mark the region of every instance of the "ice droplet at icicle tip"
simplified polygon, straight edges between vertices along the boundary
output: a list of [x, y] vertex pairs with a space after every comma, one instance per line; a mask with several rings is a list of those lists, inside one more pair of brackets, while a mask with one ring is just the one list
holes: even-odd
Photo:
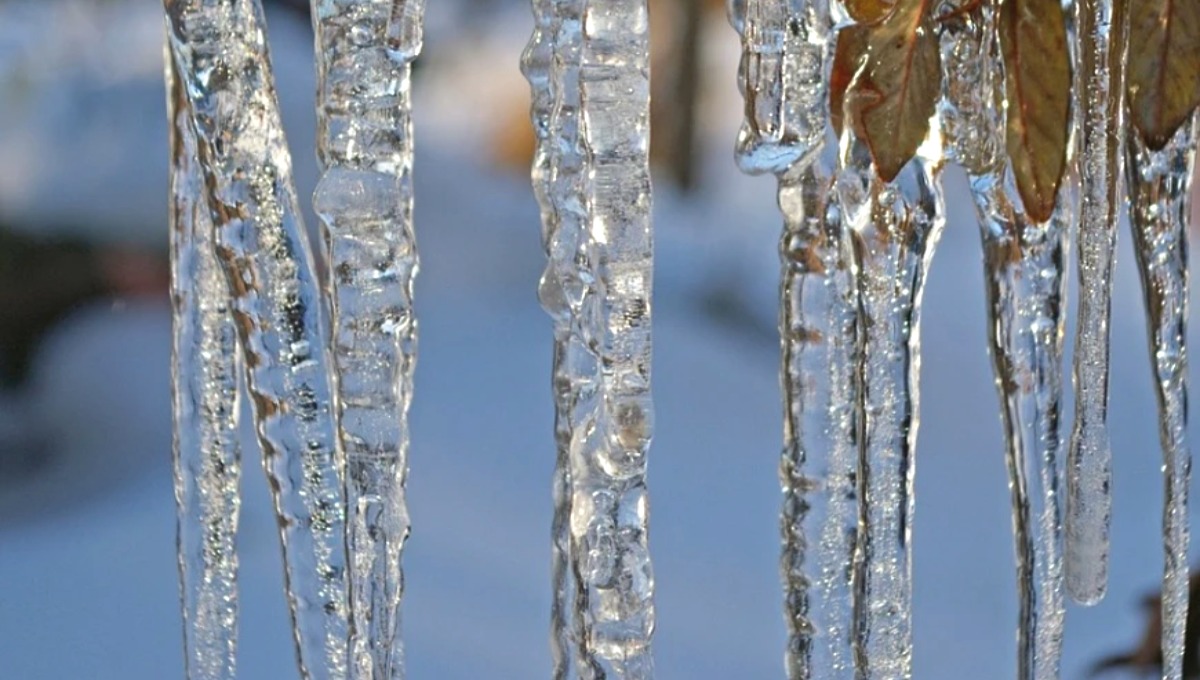
[[1080, 188], [1079, 255], [1080, 299], [1074, 361], [1075, 416], [1066, 465], [1067, 491], [1065, 521], [1064, 558], [1067, 591], [1075, 601], [1088, 606], [1100, 602], [1106, 591], [1111, 505], [1111, 453], [1107, 427], [1111, 293], [1119, 204], [1118, 195], [1124, 134], [1123, 77], [1128, 23], [1121, 11], [1126, 3], [1112, 0], [1080, 0], [1075, 4], [1078, 51], [1075, 101], [1080, 103]]

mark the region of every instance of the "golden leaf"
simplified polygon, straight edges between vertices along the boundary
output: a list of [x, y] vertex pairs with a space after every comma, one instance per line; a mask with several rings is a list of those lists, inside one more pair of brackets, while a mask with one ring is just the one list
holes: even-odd
[[866, 142], [880, 178], [886, 182], [893, 181], [927, 136], [940, 95], [941, 73], [939, 44], [929, 10], [933, 0], [898, 0], [894, 11], [883, 22], [867, 27], [865, 60], [850, 83], [845, 96], [845, 112], [853, 128]]
[[899, 0], [843, 0], [843, 6], [854, 20], [861, 23], [873, 23], [884, 19], [893, 11]]
[[1138, 130], [1149, 147], [1156, 150], [1163, 148], [1200, 102], [1200, 0], [1130, 0], [1130, 17], [1129, 51], [1127, 66], [1127, 89], [1132, 125]]
[[842, 28], [838, 31], [829, 84], [829, 99], [830, 120], [836, 134], [840, 137], [842, 131], [846, 93], [857, 72], [866, 56], [869, 27], [861, 24], [852, 24]]
[[1070, 112], [1071, 70], [1064, 13], [1058, 0], [1003, 0], [1000, 8], [999, 31], [1005, 69], [1005, 90], [1007, 102], [1007, 149], [1021, 199], [1029, 216], [1040, 222], [1048, 220], [1052, 214], [1066, 164]]

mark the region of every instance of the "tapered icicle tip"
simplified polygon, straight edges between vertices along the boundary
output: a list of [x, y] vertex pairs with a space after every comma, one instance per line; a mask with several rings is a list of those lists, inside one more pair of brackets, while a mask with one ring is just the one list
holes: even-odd
[[1087, 606], [1098, 604], [1106, 595], [1111, 511], [1111, 452], [1106, 427], [1097, 423], [1084, 423], [1072, 433], [1068, 458], [1064, 559], [1065, 583], [1068, 594], [1077, 603]]

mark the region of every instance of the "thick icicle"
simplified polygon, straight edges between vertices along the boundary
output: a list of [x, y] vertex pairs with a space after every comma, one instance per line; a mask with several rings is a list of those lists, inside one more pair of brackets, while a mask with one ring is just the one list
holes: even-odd
[[1111, 453], [1107, 430], [1110, 299], [1119, 210], [1118, 195], [1124, 132], [1123, 100], [1125, 48], [1128, 29], [1124, 0], [1079, 0], [1075, 3], [1078, 46], [1078, 62], [1075, 99], [1081, 107], [1079, 129], [1081, 134], [1079, 253], [1080, 301], [1074, 360], [1075, 416], [1066, 465], [1065, 563], [1066, 587], [1072, 598], [1084, 605], [1099, 603], [1106, 591], [1111, 500]]
[[578, 53], [580, 106], [578, 123], [585, 161], [586, 244], [581, 244], [588, 270], [573, 320], [588, 356], [567, 356], [570, 363], [595, 375], [595, 387], [582, 394], [571, 423], [571, 558], [577, 585], [575, 605], [582, 627], [583, 657], [579, 673], [585, 677], [652, 678], [651, 638], [654, 626], [653, 577], [648, 544], [647, 454], [654, 424], [650, 393], [652, 253], [651, 190], [648, 162], [649, 122], [649, 82], [648, 9], [646, 0], [585, 0], [580, 25], [564, 25], [564, 33], [581, 33], [577, 54], [560, 40], [563, 62], [572, 63]]
[[856, 402], [857, 310], [853, 257], [832, 189], [834, 167], [823, 159], [780, 180], [779, 203], [786, 220], [781, 247], [781, 330], [785, 440], [781, 468], [784, 503], [781, 517], [783, 545], [781, 562], [789, 637], [785, 662], [789, 679], [853, 678], [854, 669], [850, 641], [852, 622], [850, 570], [858, 521], [856, 475], [858, 459]]
[[831, 35], [828, 0], [798, 3], [793, 0], [732, 0], [729, 5], [731, 22], [742, 36], [742, 54], [738, 75], [739, 89], [743, 93], [745, 114], [736, 145], [736, 160], [743, 171], [755, 174], [771, 172], [781, 175], [797, 164], [804, 165], [820, 150], [827, 134], [826, 61]]
[[739, 79], [747, 112], [736, 143], [739, 165], [747, 172], [775, 171], [779, 176], [779, 204], [786, 220], [781, 242], [781, 336], [785, 439], [780, 468], [784, 499], [781, 517], [782, 547], [781, 564], [789, 638], [785, 662], [789, 679], [852, 677], [850, 571], [857, 521], [855, 475], [857, 460], [854, 365], [857, 342], [855, 283], [850, 245], [832, 189], [837, 164], [835, 146], [827, 143], [827, 77], [833, 38], [829, 3], [821, 0], [796, 5], [786, 0], [749, 0], [730, 4], [731, 22], [742, 34], [743, 50]]
[[[1065, 244], [1073, 199], [1061, 190], [1054, 216], [1044, 223], [1031, 219], [1023, 207], [1004, 149], [1003, 65], [996, 36], [995, 5], [986, 3], [975, 12], [957, 13], [941, 24], [945, 99], [942, 111], [948, 156], [967, 170], [980, 221], [987, 298], [989, 347], [1001, 402], [1017, 564], [1019, 608], [1017, 675], [1020, 680], [1055, 680], [1059, 677], [1064, 616], [1058, 464], [1062, 355]], [[948, 3], [942, 14], [958, 9], [963, 3]]]
[[404, 678], [404, 657], [400, 626], [400, 607], [403, 590], [402, 551], [410, 526], [404, 491], [409, 443], [408, 416], [416, 357], [417, 325], [413, 312], [413, 281], [419, 265], [413, 227], [411, 85], [411, 65], [421, 49], [424, 0], [313, 0], [318, 60], [318, 155], [323, 171], [313, 198], [315, 210], [322, 220], [331, 275], [329, 281], [338, 437], [346, 455], [346, 521], [348, 530], [351, 676], [358, 678]]
[[1127, 179], [1132, 206], [1131, 222], [1146, 308], [1151, 346], [1150, 355], [1159, 410], [1159, 431], [1163, 455], [1165, 505], [1163, 512], [1164, 558], [1162, 621], [1163, 679], [1178, 680], [1183, 677], [1184, 641], [1188, 615], [1188, 490], [1192, 457], [1187, 439], [1187, 348], [1188, 272], [1187, 233], [1190, 211], [1190, 189], [1196, 149], [1197, 119], [1194, 113], [1191, 121], [1180, 128], [1165, 148], [1156, 152], [1149, 149], [1136, 131], [1128, 136]]
[[345, 583], [344, 500], [340, 472], [345, 464], [336, 441], [325, 352], [326, 337], [317, 281], [291, 178], [291, 164], [280, 121], [265, 37], [261, 5], [255, 0], [164, 0], [169, 26], [171, 54], [184, 85], [215, 234], [215, 243], [238, 326], [259, 439], [279, 521], [290, 606], [301, 674], [310, 680], [346, 677], [348, 627]]
[[238, 606], [236, 539], [240, 506], [239, 487], [241, 460], [238, 438], [239, 404], [239, 369], [237, 341], [226, 285], [214, 251], [212, 225], [196, 159], [196, 146], [181, 85], [169, 60], [167, 66], [168, 115], [171, 125], [171, 191], [172, 295], [174, 318], [173, 372], [174, 458], [178, 553], [183, 611], [186, 675], [192, 680], [234, 680], [236, 673]]
[[929, 264], [944, 223], [944, 200], [941, 187], [941, 151], [935, 131], [914, 159], [908, 162], [894, 182], [883, 182], [877, 175], [865, 144], [848, 132], [843, 140], [843, 168], [838, 181], [839, 197], [853, 234], [863, 344], [860, 351], [859, 531], [854, 566], [854, 641], [859, 677], [897, 680], [911, 677], [912, 647], [912, 586], [911, 537], [914, 503], [915, 448], [919, 421], [920, 304]]
[[577, 254], [587, 255], [579, 247], [587, 242], [582, 175], [585, 159], [579, 135], [579, 49], [581, 42], [582, 1], [534, 0], [533, 5], [535, 28], [521, 61], [522, 70], [530, 84], [532, 95], [531, 119], [537, 143], [530, 176], [541, 211], [544, 247], [549, 259], [539, 287], [539, 298], [554, 322], [552, 389], [554, 398], [556, 455], [553, 483], [551, 645], [554, 680], [576, 677], [575, 666], [583, 656], [582, 616], [575, 613], [576, 581], [570, 560], [572, 491], [570, 449], [575, 410], [586, 391], [594, 390], [596, 365], [585, 348], [577, 320], [590, 271]]

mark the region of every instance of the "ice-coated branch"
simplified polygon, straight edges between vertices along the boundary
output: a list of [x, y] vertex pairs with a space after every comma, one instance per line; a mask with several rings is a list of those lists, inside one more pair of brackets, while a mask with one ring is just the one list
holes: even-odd
[[862, 343], [859, 365], [859, 529], [854, 565], [854, 642], [859, 678], [910, 679], [912, 664], [912, 533], [916, 444], [919, 412], [920, 305], [929, 264], [944, 223], [940, 150], [927, 143], [923, 153], [907, 162], [893, 183], [880, 180], [866, 146], [848, 131], [843, 138], [843, 164], [838, 183], [840, 201], [853, 234]]
[[791, 680], [854, 678], [851, 644], [852, 615], [849, 565], [853, 559], [858, 514], [855, 476], [858, 465], [857, 418], [858, 309], [851, 246], [832, 191], [836, 156], [831, 148], [820, 160], [779, 179], [779, 204], [786, 221], [780, 246], [782, 266], [780, 320], [784, 417], [784, 445], [780, 472], [784, 501], [781, 517], [782, 545], [781, 565], [789, 637], [785, 662]]
[[215, 247], [230, 297], [243, 351], [256, 427], [278, 515], [288, 593], [301, 674], [306, 679], [330, 679], [346, 677], [348, 628], [345, 580], [344, 501], [341, 473], [345, 462], [337, 444], [331, 406], [332, 398], [324, 350], [327, 338], [314, 268], [291, 178], [291, 163], [281, 125], [265, 37], [261, 5], [255, 0], [165, 0], [171, 56], [183, 84], [203, 175], [204, 193], [213, 219]]
[[783, 173], [799, 162], [813, 160], [805, 157], [818, 152], [827, 134], [826, 64], [833, 33], [828, 0], [797, 2], [790, 0], [733, 0], [729, 5], [731, 22], [742, 37], [742, 53], [738, 74], [739, 88], [743, 95], [745, 114], [737, 139], [735, 156], [741, 170], [750, 173]]
[[1055, 680], [1059, 677], [1064, 615], [1058, 468], [1064, 290], [1064, 257], [1073, 196], [1060, 194], [1053, 217], [1043, 223], [1031, 218], [1023, 206], [1005, 149], [1004, 68], [997, 32], [997, 3], [985, 2], [974, 12], [956, 12], [940, 25], [944, 78], [942, 117], [948, 156], [966, 168], [979, 218], [987, 298], [989, 347], [1001, 403], [1017, 565], [1017, 586], [1019, 605], [1017, 676], [1020, 680]]
[[1163, 679], [1182, 679], [1189, 603], [1188, 564], [1188, 490], [1190, 481], [1191, 453], [1187, 438], [1187, 322], [1189, 298], [1188, 243], [1191, 185], [1199, 124], [1195, 113], [1189, 123], [1182, 126], [1164, 148], [1153, 152], [1138, 133], [1128, 135], [1126, 168], [1131, 204], [1131, 225], [1147, 314], [1151, 358], [1159, 416], [1159, 432], [1163, 455], [1164, 493], [1163, 525], [1164, 555], [1162, 618]]
[[181, 85], [169, 60], [166, 69], [170, 131], [170, 169], [172, 293], [174, 334], [172, 382], [174, 425], [174, 464], [178, 554], [183, 612], [186, 675], [190, 680], [233, 680], [236, 676], [238, 604], [236, 536], [239, 522], [241, 453], [238, 439], [240, 366], [235, 328], [225, 283], [214, 249], [212, 227], [196, 157], [196, 145]]
[[409, 443], [408, 420], [416, 358], [417, 325], [413, 312], [413, 282], [419, 265], [413, 227], [411, 84], [411, 65], [421, 49], [424, 0], [312, 0], [318, 64], [318, 157], [323, 170], [312, 201], [322, 223], [330, 268], [329, 287], [332, 315], [332, 349], [338, 436], [348, 460], [345, 481], [351, 639], [351, 678], [404, 678], [403, 644], [400, 635], [400, 607], [403, 590], [402, 551], [411, 526], [404, 494]]
[[779, 179], [778, 200], [786, 222], [781, 239], [780, 330], [782, 354], [781, 379], [784, 409], [784, 442], [780, 471], [784, 500], [781, 515], [781, 570], [788, 637], [785, 665], [789, 679], [852, 677], [850, 583], [847, 565], [852, 558], [857, 521], [855, 477], [857, 466], [856, 412], [857, 302], [850, 244], [833, 189], [838, 159], [828, 139], [827, 81], [834, 38], [829, 3], [824, 0], [798, 4], [782, 0], [749, 0], [730, 4], [731, 22], [741, 35], [743, 51], [738, 80], [746, 110], [736, 145], [738, 163], [746, 173], [775, 172]]
[[1080, 105], [1079, 130], [1081, 142], [1079, 252], [1080, 301], [1074, 360], [1075, 416], [1066, 465], [1065, 562], [1066, 587], [1072, 598], [1084, 605], [1100, 602], [1106, 590], [1111, 499], [1111, 453], [1107, 429], [1111, 292], [1119, 206], [1118, 195], [1124, 135], [1124, 67], [1128, 25], [1125, 0], [1079, 0], [1075, 4], [1078, 56], [1075, 99]]

